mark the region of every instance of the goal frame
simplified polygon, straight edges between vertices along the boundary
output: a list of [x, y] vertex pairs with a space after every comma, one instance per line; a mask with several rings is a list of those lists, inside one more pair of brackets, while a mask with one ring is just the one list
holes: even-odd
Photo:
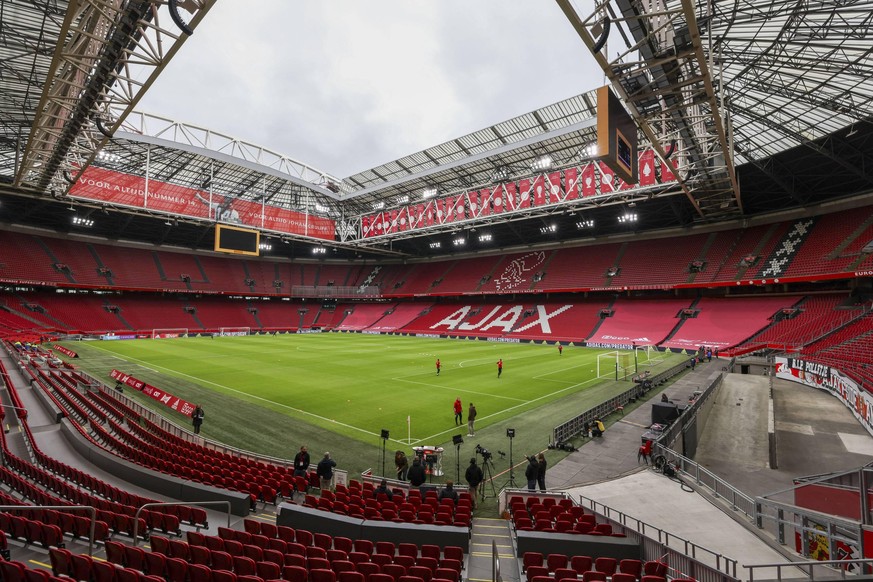
[[151, 331], [150, 337], [153, 339], [167, 339], [183, 337], [188, 337], [189, 329], [187, 328], [156, 328]]
[[610, 378], [616, 380], [625, 380], [631, 378], [636, 372], [637, 364], [635, 359], [637, 354], [634, 350], [615, 350], [597, 355], [597, 378]]

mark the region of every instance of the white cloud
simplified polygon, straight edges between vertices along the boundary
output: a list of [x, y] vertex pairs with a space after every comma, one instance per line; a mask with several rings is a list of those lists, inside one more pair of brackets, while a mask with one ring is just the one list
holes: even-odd
[[280, 152], [335, 175], [344, 176], [460, 136], [595, 87], [602, 76], [556, 4], [516, 0], [448, 0], [433, 2], [332, 0], [328, 2], [267, 0], [251, 2], [227, 0], [217, 3], [141, 102], [139, 109], [212, 129]]

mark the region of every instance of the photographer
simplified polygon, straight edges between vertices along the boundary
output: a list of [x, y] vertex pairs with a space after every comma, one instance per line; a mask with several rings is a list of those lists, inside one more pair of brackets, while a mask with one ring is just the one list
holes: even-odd
[[477, 465], [477, 461], [475, 457], [470, 459], [470, 463], [464, 475], [469, 487], [472, 500], [472, 508], [476, 509], [477, 505], [478, 489], [484, 478], [482, 469]]

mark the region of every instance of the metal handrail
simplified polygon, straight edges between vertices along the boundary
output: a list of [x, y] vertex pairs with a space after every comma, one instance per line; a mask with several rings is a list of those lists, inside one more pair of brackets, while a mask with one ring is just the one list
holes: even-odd
[[186, 505], [199, 505], [197, 506], [222, 504], [227, 506], [227, 527], [230, 528], [231, 503], [228, 501], [199, 501], [195, 502], [161, 502], [147, 503], [139, 507], [136, 512], [134, 517], [133, 532], [133, 544], [135, 547], [138, 543], [138, 535], [139, 516], [144, 509], [152, 507], [162, 507]]
[[804, 561], [785, 563], [759, 564], [747, 564], [742, 566], [749, 571], [748, 582], [754, 582], [754, 573], [756, 569], [772, 568], [776, 568], [776, 580], [782, 581], [782, 568], [797, 568], [801, 570], [806, 569], [805, 574], [810, 581], [816, 580], [814, 573], [815, 567], [839, 566], [839, 568], [828, 568], [829, 577], [826, 579], [833, 580], [833, 576], [834, 570], [839, 570], [841, 580], [847, 577], [848, 566], [857, 565], [873, 565], [873, 559], [866, 558], [864, 559], [830, 560], [812, 561]]
[[700, 553], [708, 555], [713, 559], [716, 569], [721, 570], [722, 563], [727, 569], [726, 573], [735, 577], [738, 561], [715, 551], [699, 545], [691, 541], [661, 529], [587, 497], [579, 495], [580, 505], [584, 505], [583, 500], [587, 503], [592, 510], [608, 519], [625, 528], [631, 529], [646, 537], [652, 538], [651, 532], [655, 533], [657, 542], [669, 547], [671, 541], [683, 545], [685, 555], [692, 556], [696, 561], [700, 561]]
[[93, 550], [96, 527], [96, 507], [81, 505], [43, 506], [21, 505], [1, 505], [0, 511], [18, 510], [21, 511], [54, 510], [66, 511], [73, 510], [87, 510], [91, 515], [88, 552], [89, 556], [93, 554]]

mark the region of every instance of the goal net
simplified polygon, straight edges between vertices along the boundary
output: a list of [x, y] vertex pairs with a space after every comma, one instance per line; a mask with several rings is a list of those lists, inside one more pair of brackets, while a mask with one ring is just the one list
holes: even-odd
[[168, 328], [166, 329], [153, 329], [151, 335], [151, 339], [160, 339], [171, 338], [188, 337], [188, 328]]
[[653, 345], [645, 345], [635, 347], [636, 359], [637, 367], [646, 366], [650, 367], [658, 363], [664, 361], [664, 352], [660, 351]]
[[621, 380], [626, 380], [633, 376], [636, 372], [635, 352], [631, 350], [619, 350], [597, 355], [597, 377]]
[[221, 336], [245, 336], [250, 335], [251, 331], [250, 327], [220, 327], [218, 335]]

